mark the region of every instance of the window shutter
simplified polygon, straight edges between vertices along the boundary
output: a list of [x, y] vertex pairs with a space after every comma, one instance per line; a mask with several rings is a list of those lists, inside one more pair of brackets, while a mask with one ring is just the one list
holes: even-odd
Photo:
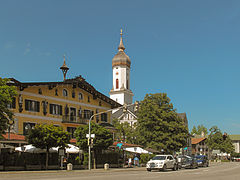
[[53, 104], [50, 104], [49, 109], [50, 107], [49, 111], [50, 109], [50, 114], [53, 114]]
[[37, 100], [36, 102], [36, 111], [39, 112], [40, 112], [40, 104]]
[[60, 105], [59, 107], [60, 115], [62, 115], [62, 106]]
[[25, 110], [29, 110], [28, 107], [28, 100], [25, 100]]

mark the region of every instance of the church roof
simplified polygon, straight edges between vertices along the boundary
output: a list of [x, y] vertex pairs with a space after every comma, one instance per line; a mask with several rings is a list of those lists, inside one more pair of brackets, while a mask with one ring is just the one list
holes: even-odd
[[113, 57], [112, 62], [112, 66], [125, 65], [129, 67], [130, 67], [131, 63], [129, 56], [124, 52], [125, 48], [123, 44], [122, 33], [122, 29], [120, 35], [121, 35], [119, 47], [118, 45], [118, 53]]

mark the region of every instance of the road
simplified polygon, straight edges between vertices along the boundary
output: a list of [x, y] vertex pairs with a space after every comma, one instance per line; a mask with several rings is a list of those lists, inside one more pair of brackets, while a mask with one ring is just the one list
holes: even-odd
[[206, 180], [240, 180], [240, 163], [238, 162], [234, 163], [219, 163], [213, 164], [207, 168], [189, 169], [185, 169], [177, 171], [171, 171], [171, 170], [164, 172], [160, 172], [156, 171], [148, 172], [143, 168], [116, 169], [111, 169], [107, 171], [100, 169], [90, 171], [86, 170], [64, 171], [34, 171], [4, 172], [0, 172], [0, 180], [160, 180]]

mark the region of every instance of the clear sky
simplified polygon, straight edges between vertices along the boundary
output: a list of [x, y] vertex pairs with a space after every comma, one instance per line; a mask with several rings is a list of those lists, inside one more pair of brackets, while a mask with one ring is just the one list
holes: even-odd
[[124, 44], [126, 48], [125, 52], [129, 55], [132, 63], [130, 87], [134, 94], [134, 100], [142, 100], [146, 93], [154, 93], [163, 92], [167, 93], [178, 112], [186, 112], [190, 126], [203, 124], [208, 128], [214, 125], [231, 134], [240, 134], [240, 4], [239, 0], [151, 0], [122, 0], [118, 1], [110, 0], [40, 0], [36, 1], [28, 0], [1, 1], [0, 10], [0, 77], [13, 77], [21, 82], [38, 81], [60, 81], [64, 78], [59, 68], [63, 62], [63, 53], [67, 56], [67, 65], [70, 69], [66, 77], [71, 78], [81, 75], [98, 90], [108, 96], [109, 91], [112, 87], [112, 71], [111, 62], [113, 57], [117, 52], [120, 36], [120, 29], [123, 29]]

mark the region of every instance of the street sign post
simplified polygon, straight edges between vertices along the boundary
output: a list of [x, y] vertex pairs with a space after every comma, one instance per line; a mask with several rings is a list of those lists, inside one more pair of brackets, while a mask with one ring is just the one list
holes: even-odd
[[[91, 134], [91, 138], [95, 138], [95, 134]], [[89, 134], [86, 134], [86, 138], [89, 138]]]

